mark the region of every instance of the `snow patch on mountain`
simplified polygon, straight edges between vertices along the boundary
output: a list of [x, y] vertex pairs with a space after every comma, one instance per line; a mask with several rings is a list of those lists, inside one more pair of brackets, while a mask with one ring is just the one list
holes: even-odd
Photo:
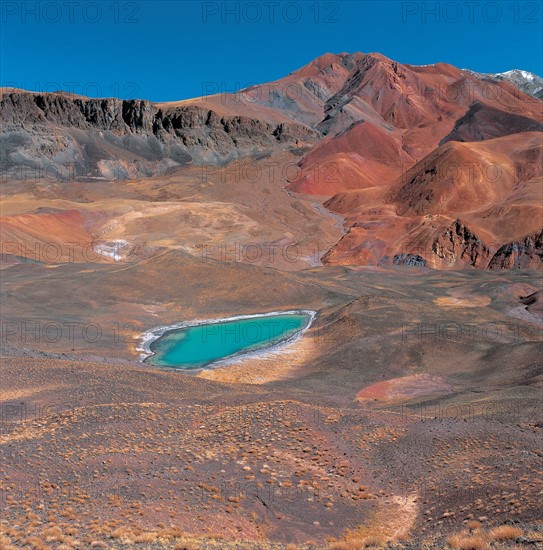
[[480, 78], [490, 78], [498, 80], [507, 80], [521, 91], [529, 95], [542, 99], [543, 97], [543, 78], [531, 72], [519, 69], [514, 69], [499, 73], [479, 73], [466, 69], [462, 70]]

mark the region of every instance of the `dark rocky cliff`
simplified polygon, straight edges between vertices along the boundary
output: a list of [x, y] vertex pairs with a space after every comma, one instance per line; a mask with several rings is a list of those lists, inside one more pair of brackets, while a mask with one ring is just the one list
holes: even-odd
[[516, 241], [501, 246], [491, 259], [488, 268], [492, 270], [499, 269], [540, 269], [543, 262], [543, 228], [535, 234], [528, 235]]
[[272, 124], [242, 116], [222, 117], [213, 111], [196, 106], [174, 106], [162, 109], [144, 100], [91, 99], [61, 94], [41, 94], [12, 92], [4, 94], [0, 101], [0, 114], [2, 126], [0, 168], [5, 177], [39, 177], [45, 173], [49, 177], [56, 175], [62, 179], [67, 172], [82, 177], [126, 178], [161, 174], [176, 166], [192, 163], [199, 164], [210, 162], [220, 164], [243, 156], [289, 148], [303, 147], [315, 143], [319, 137], [319, 133], [301, 124], [291, 123]]
[[468, 225], [460, 219], [456, 219], [453, 223], [440, 234], [435, 240], [432, 245], [432, 252], [452, 265], [459, 260], [460, 260], [474, 267], [483, 269], [487, 266], [490, 255], [490, 249], [476, 236]]

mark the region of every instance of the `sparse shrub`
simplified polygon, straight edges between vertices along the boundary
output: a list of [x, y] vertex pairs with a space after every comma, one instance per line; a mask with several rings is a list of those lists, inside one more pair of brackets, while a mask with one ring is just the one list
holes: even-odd
[[110, 536], [115, 539], [120, 539], [124, 542], [128, 542], [128, 541], [132, 542], [133, 538], [133, 534], [129, 527], [123, 526], [121, 526], [112, 531], [112, 532]]
[[150, 542], [154, 542], [157, 540], [158, 536], [156, 532], [147, 532], [136, 535], [134, 541], [137, 543]]
[[447, 542], [454, 550], [484, 550], [489, 548], [488, 544], [482, 536], [472, 536], [458, 535], [459, 534], [450, 536], [447, 540]]
[[3, 550], [16, 550], [16, 546], [11, 545], [11, 541], [10, 537], [0, 536], [0, 548]]
[[352, 538], [352, 539], [334, 542], [329, 547], [334, 550], [358, 550], [374, 548], [384, 548], [385, 542], [381, 537], [377, 536], [370, 536], [363, 538]]
[[57, 525], [53, 527], [49, 527], [43, 530], [43, 534], [46, 542], [61, 542], [64, 540], [64, 536], [61, 530]]
[[492, 540], [499, 541], [503, 541], [512, 540], [522, 536], [523, 532], [522, 530], [518, 528], [511, 525], [502, 525], [495, 528], [490, 531], [490, 536]]
[[194, 542], [182, 542], [177, 544], [174, 548], [174, 550], [200, 550], [200, 545]]
[[364, 544], [363, 548], [383, 548], [386, 546], [386, 542], [384, 538], [382, 536], [378, 535], [370, 535], [364, 538]]
[[177, 526], [171, 526], [167, 528], [164, 527], [159, 529], [157, 533], [157, 537], [161, 539], [169, 540], [175, 538], [182, 538], [185, 534], [183, 530]]

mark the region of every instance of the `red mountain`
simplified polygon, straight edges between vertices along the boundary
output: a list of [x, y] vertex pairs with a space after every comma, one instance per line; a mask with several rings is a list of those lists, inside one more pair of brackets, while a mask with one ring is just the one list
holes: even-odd
[[543, 101], [522, 92], [506, 79], [473, 73], [443, 63], [427, 66], [402, 65], [378, 53], [326, 54], [277, 81], [256, 85], [236, 93], [220, 94], [179, 102], [159, 103], [138, 100], [92, 99], [60, 93], [40, 94], [5, 88], [0, 99], [4, 153], [0, 171], [16, 179], [21, 169], [66, 178], [66, 165], [70, 163], [77, 179], [129, 179], [167, 174], [188, 164], [210, 164], [218, 167], [240, 158], [259, 159], [285, 151], [298, 156], [299, 177], [279, 182], [291, 192], [327, 197], [326, 206], [345, 217], [347, 234], [323, 256], [326, 263], [364, 264], [423, 263], [440, 269], [470, 265], [478, 268], [518, 266], [518, 262], [492, 260], [492, 254], [510, 243], [532, 243], [536, 253], [526, 265], [536, 266], [538, 239], [531, 239], [543, 225], [541, 208]]

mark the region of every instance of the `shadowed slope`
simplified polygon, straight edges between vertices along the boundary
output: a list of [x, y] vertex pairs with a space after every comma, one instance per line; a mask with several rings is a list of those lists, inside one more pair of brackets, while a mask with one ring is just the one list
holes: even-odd
[[471, 105], [467, 113], [457, 121], [454, 128], [451, 133], [441, 140], [440, 145], [450, 141], [470, 142], [486, 140], [507, 135], [523, 132], [543, 131], [543, 124], [531, 118], [513, 113], [509, 113], [478, 102]]

